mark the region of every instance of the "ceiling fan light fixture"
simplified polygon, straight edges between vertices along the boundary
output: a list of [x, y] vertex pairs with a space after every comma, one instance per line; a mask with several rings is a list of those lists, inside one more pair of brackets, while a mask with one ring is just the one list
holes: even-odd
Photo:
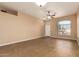
[[47, 19], [51, 19], [51, 16], [47, 16]]

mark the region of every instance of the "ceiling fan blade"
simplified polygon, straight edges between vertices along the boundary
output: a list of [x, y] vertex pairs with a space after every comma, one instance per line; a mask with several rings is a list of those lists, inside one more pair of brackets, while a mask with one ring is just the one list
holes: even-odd
[[57, 18], [55, 16], [51, 16], [51, 18]]

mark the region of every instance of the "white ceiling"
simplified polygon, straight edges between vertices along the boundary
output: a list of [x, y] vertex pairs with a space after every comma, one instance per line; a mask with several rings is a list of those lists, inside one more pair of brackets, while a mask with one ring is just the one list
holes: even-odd
[[79, 3], [77, 2], [49, 2], [44, 6], [41, 8], [38, 6], [37, 6], [35, 2], [0, 2], [0, 5], [8, 8], [13, 9], [20, 12], [26, 13], [38, 18], [42, 18], [45, 17], [46, 13], [46, 10], [54, 10], [56, 13], [56, 17], [60, 17], [70, 15], [76, 13], [79, 6]]

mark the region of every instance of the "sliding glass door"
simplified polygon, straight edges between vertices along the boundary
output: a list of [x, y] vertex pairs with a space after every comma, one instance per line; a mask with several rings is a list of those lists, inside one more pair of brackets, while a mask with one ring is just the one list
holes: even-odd
[[58, 24], [58, 35], [60, 36], [64, 36], [62, 37], [66, 36], [70, 36], [71, 34], [71, 21], [69, 20], [62, 20], [64, 21], [59, 21]]

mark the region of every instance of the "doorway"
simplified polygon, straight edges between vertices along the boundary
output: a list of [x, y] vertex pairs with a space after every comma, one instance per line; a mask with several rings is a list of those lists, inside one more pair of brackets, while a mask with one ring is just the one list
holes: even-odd
[[50, 21], [45, 21], [45, 36], [51, 36], [51, 32]]

